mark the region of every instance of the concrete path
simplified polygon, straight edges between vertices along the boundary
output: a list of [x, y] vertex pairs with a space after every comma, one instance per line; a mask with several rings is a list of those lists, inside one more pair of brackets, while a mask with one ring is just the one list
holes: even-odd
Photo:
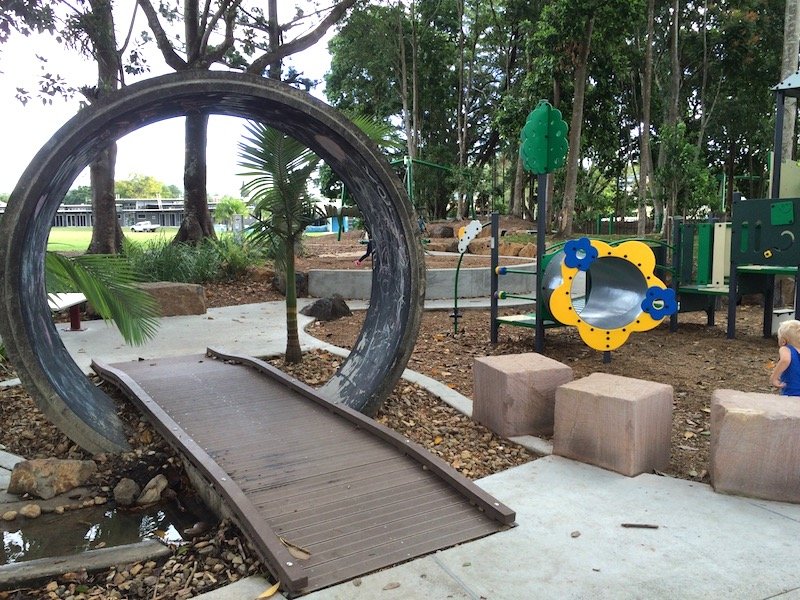
[[[647, 474], [632, 478], [561, 458], [550, 456], [477, 481], [479, 485], [516, 510], [518, 527], [306, 596], [311, 600], [471, 599], [522, 600], [545, 598], [682, 598], [768, 599], [800, 600], [800, 506], [716, 494], [708, 485]], [[276, 303], [212, 309], [203, 317], [175, 317], [163, 320], [158, 338], [140, 350], [125, 347], [114, 329], [91, 321], [87, 332], [61, 334], [68, 349], [84, 369], [92, 356], [110, 362], [202, 351], [208, 344], [256, 355], [282, 352], [285, 344], [283, 304]], [[271, 585], [263, 578], [250, 579], [201, 596], [204, 600], [253, 599]], [[301, 341], [305, 348], [326, 346], [303, 333]], [[451, 397], [451, 401], [467, 412], [472, 408], [468, 399]], [[654, 528], [622, 527], [624, 523], [658, 526]]]

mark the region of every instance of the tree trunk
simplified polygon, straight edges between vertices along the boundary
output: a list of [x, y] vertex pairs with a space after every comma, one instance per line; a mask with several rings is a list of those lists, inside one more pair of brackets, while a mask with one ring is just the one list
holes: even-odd
[[402, 111], [404, 128], [406, 135], [408, 156], [412, 159], [416, 158], [415, 138], [412, 126], [412, 106], [410, 106], [408, 86], [408, 71], [406, 54], [405, 49], [405, 40], [403, 24], [403, 13], [398, 9], [398, 44], [400, 64], [400, 72]]
[[[269, 39], [270, 51], [275, 52], [280, 45], [280, 30], [277, 12], [277, 0], [268, 0], [268, 19]], [[268, 76], [270, 79], [281, 80], [282, 64], [281, 58], [277, 58], [269, 64]]]
[[197, 243], [206, 237], [215, 238], [213, 223], [208, 207], [206, 193], [206, 154], [208, 114], [194, 112], [186, 115], [185, 120], [184, 210], [184, 219], [173, 242]]
[[559, 230], [561, 234], [568, 237], [572, 235], [572, 228], [577, 190], [577, 178], [580, 165], [580, 144], [589, 55], [594, 21], [594, 17], [590, 17], [586, 23], [585, 30], [574, 72], [574, 93], [573, 108], [569, 136], [569, 149], [568, 153], [561, 226]]
[[92, 191], [92, 205], [93, 221], [92, 238], [87, 252], [91, 254], [117, 254], [122, 250], [123, 234], [117, 216], [114, 187], [116, 152], [116, 144], [112, 144], [97, 157], [90, 165], [90, 180]]
[[644, 70], [642, 84], [642, 121], [640, 159], [639, 194], [637, 235], [641, 237], [646, 233], [647, 213], [647, 194], [649, 186], [650, 146], [651, 102], [653, 67], [654, 0], [648, 0], [647, 25]]
[[[112, 144], [97, 157], [90, 165], [90, 181], [92, 189], [92, 209], [94, 222], [91, 241], [87, 252], [95, 254], [115, 254], [122, 250], [123, 234], [117, 218], [114, 183], [116, 152], [116, 144]], [[90, 0], [92, 26], [89, 31], [98, 67], [97, 97], [101, 98], [109, 92], [117, 89], [120, 82], [121, 67], [116, 45], [112, 7], [109, 0]]]
[[[679, 115], [679, 103], [681, 72], [679, 50], [679, 26], [680, 0], [674, 0], [673, 4], [672, 33], [670, 55], [671, 69], [670, 86], [665, 125], [673, 127], [677, 124]], [[674, 202], [670, 191], [660, 233], [662, 238], [668, 239], [669, 233], [669, 220], [673, 216]], [[659, 156], [659, 166], [665, 164], [666, 157], [661, 152]]]
[[302, 359], [302, 354], [299, 339], [297, 313], [297, 304], [294, 239], [290, 236], [286, 241], [286, 246], [284, 250], [286, 258], [286, 266], [285, 270], [286, 284], [286, 293], [285, 297], [286, 311], [287, 341], [285, 356], [285, 363], [299, 363]]
[[[795, 0], [786, 0], [784, 34], [783, 54], [781, 72], [781, 81], [798, 70], [798, 41], [800, 37], [800, 6]], [[793, 160], [795, 143], [795, 128], [797, 104], [797, 99], [786, 97], [784, 105], [784, 116], [782, 138], [782, 156], [785, 161]]]
[[509, 209], [509, 213], [513, 216], [522, 219], [525, 202], [525, 173], [521, 153], [518, 152], [517, 157], [514, 184]]

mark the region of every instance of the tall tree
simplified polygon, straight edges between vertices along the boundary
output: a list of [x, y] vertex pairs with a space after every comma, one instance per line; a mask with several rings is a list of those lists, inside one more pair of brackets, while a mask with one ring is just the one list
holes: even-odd
[[647, 218], [646, 210], [650, 176], [649, 169], [651, 164], [650, 151], [651, 105], [653, 66], [654, 19], [655, 9], [655, 0], [648, 0], [647, 7], [647, 19], [644, 54], [644, 67], [642, 77], [642, 113], [639, 182], [639, 197], [638, 212], [637, 235], [641, 236], [645, 234]]
[[[783, 48], [781, 70], [781, 81], [798, 70], [798, 54], [800, 50], [798, 46], [800, 38], [800, 3], [791, 0], [787, 0], [785, 8]], [[796, 138], [796, 130], [797, 100], [793, 98], [786, 98], [784, 106], [784, 116], [782, 138], [782, 155], [785, 160], [793, 160]]]
[[[242, 0], [206, 0], [201, 9], [199, 0], [183, 0], [182, 10], [179, 3], [171, 7], [162, 2], [157, 12], [151, 0], [137, 0], [142, 8], [166, 63], [176, 71], [207, 70], [216, 62], [262, 76], [267, 70], [269, 78], [282, 79], [281, 62], [285, 57], [310, 47], [322, 38], [329, 27], [342, 17], [357, 0], [342, 0], [325, 9], [314, 13], [320, 17], [319, 23], [309, 32], [287, 42], [283, 40], [283, 33], [309, 16], [299, 13], [290, 23], [280, 24], [277, 16], [278, 4], [276, 0], [269, 0], [267, 15], [257, 4], [250, 9]], [[208, 113], [191, 113], [186, 115], [185, 126], [184, 201], [185, 205], [184, 218], [175, 240], [181, 242], [197, 242], [206, 237], [215, 237], [206, 194], [206, 153]], [[170, 37], [159, 16], [159, 12], [168, 24], [183, 20], [184, 39]], [[237, 28], [244, 32], [240, 41], [235, 38]]]
[[[234, 23], [241, 0], [218, 0], [212, 12], [212, 2], [205, 2], [202, 11], [198, 0], [185, 0], [181, 10], [179, 6], [169, 7], [163, 4], [158, 7], [167, 23], [175, 23], [181, 18], [184, 32], [184, 37], [172, 39], [162, 23], [158, 12], [150, 0], [137, 0], [145, 15], [158, 47], [167, 65], [176, 71], [199, 70], [209, 70], [214, 63], [221, 62], [234, 45]], [[177, 242], [197, 242], [206, 237], [215, 237], [212, 218], [208, 208], [206, 191], [207, 165], [207, 128], [209, 115], [204, 112], [192, 111], [185, 116], [184, 205], [184, 219], [175, 238]]]

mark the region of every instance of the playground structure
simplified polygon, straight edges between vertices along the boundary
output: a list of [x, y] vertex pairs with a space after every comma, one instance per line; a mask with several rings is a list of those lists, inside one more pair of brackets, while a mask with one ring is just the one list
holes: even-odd
[[[680, 312], [705, 311], [708, 317], [708, 325], [713, 325], [718, 300], [723, 297], [728, 299], [728, 315], [727, 338], [735, 338], [736, 306], [743, 294], [758, 294], [764, 297], [763, 337], [773, 336], [775, 276], [795, 277], [795, 294], [794, 307], [798, 306], [797, 266], [800, 262], [800, 249], [795, 233], [797, 220], [800, 216], [800, 199], [743, 199], [737, 194], [733, 202], [731, 223], [676, 223], [673, 240], [675, 250], [673, 287], [680, 302]], [[671, 330], [677, 329], [678, 314], [671, 318]]]
[[[594, 350], [609, 352], [622, 346], [632, 332], [651, 330], [677, 310], [675, 294], [656, 274], [656, 257], [652, 248], [641, 241], [631, 239], [614, 246], [598, 240], [582, 238], [569, 241], [537, 259], [536, 280], [536, 298], [527, 298], [537, 302], [537, 313], [500, 317], [498, 300], [521, 297], [499, 290], [499, 277], [517, 270], [499, 265], [495, 242], [492, 258], [491, 341], [497, 343], [499, 325], [504, 324], [534, 328], [540, 323], [541, 331], [545, 328], [567, 325], [576, 327], [583, 341]], [[492, 218], [492, 234], [497, 241], [499, 232], [499, 220], [496, 214]], [[540, 322], [538, 310], [543, 311]], [[539, 308], [538, 299], [543, 299]]]

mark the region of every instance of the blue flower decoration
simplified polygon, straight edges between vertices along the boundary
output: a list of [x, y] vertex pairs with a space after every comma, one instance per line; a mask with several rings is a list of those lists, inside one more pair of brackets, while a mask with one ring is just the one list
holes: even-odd
[[645, 299], [641, 303], [642, 310], [647, 313], [655, 320], [660, 320], [677, 312], [678, 307], [674, 290], [670, 288], [662, 288], [654, 286], [647, 290]]
[[590, 239], [585, 237], [575, 240], [571, 240], [566, 243], [564, 247], [564, 264], [569, 268], [577, 268], [582, 271], [587, 271], [592, 263], [598, 258], [598, 250], [592, 246]]

